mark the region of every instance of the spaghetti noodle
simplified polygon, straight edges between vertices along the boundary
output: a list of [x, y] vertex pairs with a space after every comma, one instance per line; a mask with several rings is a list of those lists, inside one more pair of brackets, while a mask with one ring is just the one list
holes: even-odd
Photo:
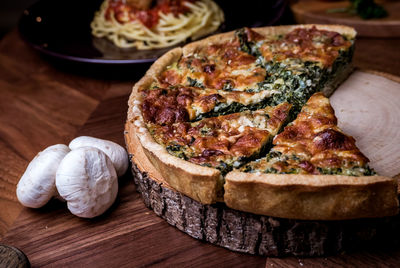
[[125, 1], [117, 0], [105, 0], [102, 4], [99, 11], [95, 13], [94, 19], [91, 24], [92, 34], [97, 37], [105, 37], [112, 41], [116, 46], [123, 48], [135, 47], [138, 49], [150, 49], [168, 47], [185, 41], [189, 38], [194, 40], [215, 31], [220, 26], [224, 19], [224, 14], [217, 4], [210, 0], [199, 0], [195, 1], [191, 0], [174, 1], [174, 6], [166, 6], [171, 5], [170, 1], [165, 1], [146, 11], [141, 11], [125, 4]]

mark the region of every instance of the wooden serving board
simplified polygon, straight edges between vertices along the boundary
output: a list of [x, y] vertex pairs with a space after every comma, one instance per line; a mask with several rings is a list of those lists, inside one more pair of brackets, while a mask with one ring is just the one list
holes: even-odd
[[345, 8], [349, 6], [349, 1], [332, 1], [310, 0], [302, 0], [304, 1], [299, 1], [291, 6], [293, 12], [297, 23], [304, 23], [339, 24], [351, 26], [356, 29], [358, 36], [369, 37], [400, 37], [400, 1], [379, 1], [388, 12], [388, 16], [380, 19], [373, 19], [365, 20], [356, 15], [345, 13], [327, 13], [326, 11], [330, 9]]
[[[69, 213], [64, 204], [54, 200], [41, 209], [24, 209], [11, 229], [6, 234], [1, 243], [17, 247], [27, 255], [33, 267], [133, 267], [144, 266], [173, 267], [177, 266], [184, 267], [192, 266], [209, 267], [221, 266], [250, 267], [332, 267], [354, 266], [359, 267], [377, 266], [398, 267], [400, 263], [400, 248], [366, 251], [329, 257], [302, 259], [293, 257], [285, 258], [268, 258], [237, 253], [192, 238], [173, 227], [146, 208], [134, 185], [131, 174], [126, 174], [120, 181], [120, 189], [117, 201], [110, 210], [98, 218], [89, 220], [78, 218]], [[371, 104], [360, 97], [376, 100], [374, 108], [379, 116], [371, 121], [373, 125], [378, 124], [394, 130], [385, 133], [383, 146], [389, 143], [394, 153], [386, 158], [385, 162], [373, 160], [374, 167], [381, 168], [375, 163], [388, 163], [393, 174], [400, 173], [400, 157], [395, 151], [400, 152], [398, 134], [400, 127], [398, 119], [394, 116], [400, 114], [400, 105], [391, 105], [400, 99], [400, 85], [392, 80], [373, 74], [357, 71], [336, 92], [331, 99], [342, 127], [357, 138], [369, 137], [372, 127], [363, 132], [363, 117], [375, 116], [365, 112], [371, 110]], [[129, 91], [120, 92], [104, 99], [78, 134], [89, 135], [112, 140], [124, 145], [123, 131]], [[368, 146], [362, 147], [361, 144], [372, 142], [368, 139], [358, 144], [372, 160], [374, 155], [367, 152]], [[349, 101], [351, 106], [340, 106], [345, 101]], [[354, 117], [360, 117], [355, 123], [348, 120]], [[379, 98], [387, 100], [380, 103]], [[376, 134], [382, 133], [378, 128]]]

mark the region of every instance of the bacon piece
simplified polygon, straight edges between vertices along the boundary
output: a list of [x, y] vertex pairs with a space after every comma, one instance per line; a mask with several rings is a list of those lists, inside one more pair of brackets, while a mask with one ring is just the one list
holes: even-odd
[[171, 124], [175, 122], [179, 122], [188, 121], [189, 117], [188, 111], [186, 110], [186, 106], [191, 103], [191, 96], [187, 94], [185, 90], [172, 90], [158, 89], [155, 89], [142, 92], [144, 96], [144, 100], [142, 106], [142, 113], [146, 121], [163, 125], [166, 124]]
[[160, 113], [157, 114], [155, 119], [157, 123], [162, 125], [165, 124], [171, 124], [175, 122], [176, 117], [175, 112], [172, 108], [167, 107], [163, 109], [162, 109]]

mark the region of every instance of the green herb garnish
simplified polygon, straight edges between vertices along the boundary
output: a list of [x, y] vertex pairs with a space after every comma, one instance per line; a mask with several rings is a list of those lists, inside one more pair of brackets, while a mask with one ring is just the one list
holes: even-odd
[[343, 13], [356, 14], [362, 18], [364, 19], [383, 18], [387, 16], [388, 14], [386, 10], [380, 5], [374, 2], [374, 0], [350, 0], [350, 6], [345, 8], [341, 8], [329, 9], [328, 8], [327, 13]]

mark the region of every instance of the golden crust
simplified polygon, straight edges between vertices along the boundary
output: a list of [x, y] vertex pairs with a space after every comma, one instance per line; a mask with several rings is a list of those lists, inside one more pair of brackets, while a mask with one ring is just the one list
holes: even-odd
[[[316, 178], [312, 175], [260, 175], [246, 173], [232, 172], [226, 176], [227, 182], [225, 186], [225, 202], [232, 208], [250, 212], [280, 217], [304, 219], [342, 219], [394, 215], [397, 211], [396, 188], [392, 179], [377, 176], [360, 178], [340, 176], [320, 176]], [[136, 135], [137, 139], [126, 138], [128, 150], [132, 154], [134, 146], [141, 146], [144, 152], [153, 165], [160, 173], [170, 186], [190, 197], [205, 204], [222, 201], [220, 194], [223, 186], [223, 179], [219, 170], [200, 166], [183, 160], [169, 154], [164, 147], [156, 143], [145, 126], [140, 107], [142, 100], [139, 92], [149, 87], [166, 67], [184, 55], [188, 55], [195, 52], [197, 48], [227, 41], [233, 39], [233, 32], [216, 35], [190, 44], [182, 48], [175, 48], [167, 53], [155, 62], [140, 81], [135, 84], [129, 100], [128, 120], [126, 126], [126, 137]], [[275, 27], [257, 28], [253, 30], [263, 35], [284, 34], [298, 27], [307, 28], [315, 25], [296, 25]], [[320, 29], [333, 30], [352, 37], [356, 34], [353, 28], [336, 25], [316, 25]], [[295, 176], [297, 181], [292, 181]], [[282, 183], [276, 183], [282, 179]], [[270, 183], [275, 180], [275, 184]]]
[[309, 220], [340, 220], [358, 218], [380, 217], [398, 214], [397, 183], [395, 179], [381, 176], [369, 176], [361, 177], [330, 175], [269, 174], [235, 172], [229, 172], [226, 178], [224, 200], [227, 205], [232, 208], [253, 213], [285, 218]]

